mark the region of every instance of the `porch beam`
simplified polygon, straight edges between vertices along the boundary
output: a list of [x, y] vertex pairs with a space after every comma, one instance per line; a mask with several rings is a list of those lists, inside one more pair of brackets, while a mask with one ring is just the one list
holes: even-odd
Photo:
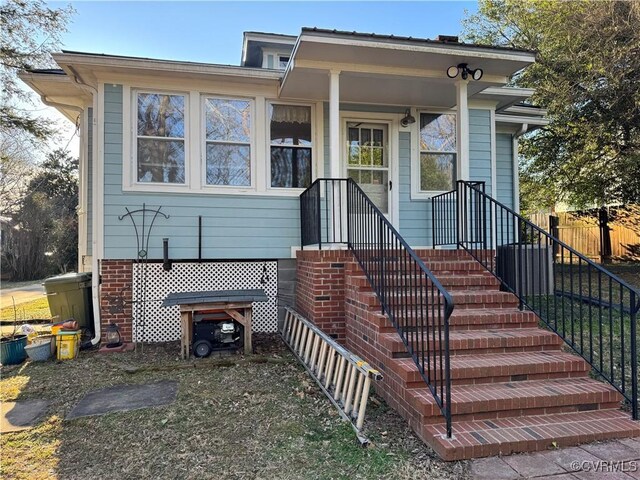
[[339, 84], [340, 78], [340, 70], [330, 70], [329, 79], [329, 143], [330, 165], [330, 178], [341, 178], [340, 169], [340, 114], [339, 110], [340, 100]]
[[[363, 73], [394, 76], [400, 76], [426, 78], [431, 78], [448, 79], [444, 70], [438, 70], [407, 67], [396, 67], [380, 65], [344, 63], [300, 59], [295, 61], [295, 69], [303, 68], [330, 71], [338, 71], [356, 73]], [[483, 82], [506, 84], [509, 79], [505, 76], [486, 74], [482, 78]]]
[[468, 96], [467, 88], [468, 84], [468, 80], [461, 80], [456, 81], [456, 107], [457, 139], [458, 172], [457, 176], [459, 180], [470, 180], [469, 165], [470, 161], [469, 156], [469, 119]]

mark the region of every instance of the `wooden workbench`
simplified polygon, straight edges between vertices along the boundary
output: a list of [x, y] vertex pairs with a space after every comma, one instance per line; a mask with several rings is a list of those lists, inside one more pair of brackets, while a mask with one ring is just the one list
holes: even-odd
[[191, 351], [191, 345], [193, 337], [193, 313], [217, 311], [225, 313], [244, 327], [244, 354], [252, 354], [252, 303], [257, 302], [265, 302], [269, 300], [264, 291], [259, 289], [248, 289], [246, 290], [227, 290], [215, 291], [171, 293], [164, 299], [162, 306], [166, 307], [180, 305], [181, 339], [181, 357], [185, 359], [189, 358]]

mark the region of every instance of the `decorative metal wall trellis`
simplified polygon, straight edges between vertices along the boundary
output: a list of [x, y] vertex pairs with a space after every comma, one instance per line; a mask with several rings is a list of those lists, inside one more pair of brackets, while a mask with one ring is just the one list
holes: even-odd
[[[147, 298], [144, 319], [145, 325], [143, 329], [136, 328], [139, 309], [133, 308], [133, 323], [134, 341], [151, 342], [175, 341], [180, 339], [180, 318], [178, 306], [166, 308], [159, 306], [166, 295], [173, 292], [262, 288], [269, 298], [269, 302], [253, 304], [253, 332], [276, 332], [278, 316], [277, 287], [278, 282], [277, 261], [255, 262], [174, 262], [170, 271], [164, 271], [162, 263], [133, 264], [133, 284], [136, 285], [145, 268]], [[133, 301], [135, 306], [139, 299], [138, 292], [134, 288]]]

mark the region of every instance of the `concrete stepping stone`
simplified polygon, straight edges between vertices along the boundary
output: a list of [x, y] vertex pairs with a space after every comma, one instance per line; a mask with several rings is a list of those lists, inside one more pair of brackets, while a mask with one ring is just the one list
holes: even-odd
[[89, 416], [102, 415], [113, 412], [126, 411], [171, 404], [175, 401], [179, 384], [175, 381], [162, 381], [150, 384], [120, 385], [106, 388], [89, 393], [73, 408], [66, 418], [67, 420]]
[[9, 433], [29, 429], [36, 425], [38, 420], [45, 412], [51, 403], [47, 400], [36, 399], [14, 402], [0, 402], [0, 434]]

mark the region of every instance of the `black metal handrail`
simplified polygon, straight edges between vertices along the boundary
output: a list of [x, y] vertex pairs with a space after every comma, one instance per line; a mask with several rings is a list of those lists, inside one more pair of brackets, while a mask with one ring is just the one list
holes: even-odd
[[[449, 319], [454, 308], [453, 299], [415, 252], [357, 184], [352, 179], [318, 179], [301, 196], [301, 227], [303, 247], [317, 243], [320, 249], [325, 243], [346, 243], [360, 265], [380, 302], [383, 313], [387, 315], [400, 336], [434, 398], [445, 420], [448, 438], [452, 433], [449, 334]], [[315, 205], [316, 211], [312, 214], [308, 210], [308, 205]]]
[[465, 250], [500, 280], [503, 289], [514, 293], [519, 299], [520, 307], [533, 311], [547, 327], [563, 338], [566, 344], [590, 364], [593, 372], [616, 388], [629, 404], [634, 419], [639, 420], [638, 360], [638, 342], [637, 315], [640, 308], [640, 293], [629, 284], [485, 193], [484, 183], [459, 181], [456, 189], [433, 198], [432, 217], [435, 245], [454, 245]]

